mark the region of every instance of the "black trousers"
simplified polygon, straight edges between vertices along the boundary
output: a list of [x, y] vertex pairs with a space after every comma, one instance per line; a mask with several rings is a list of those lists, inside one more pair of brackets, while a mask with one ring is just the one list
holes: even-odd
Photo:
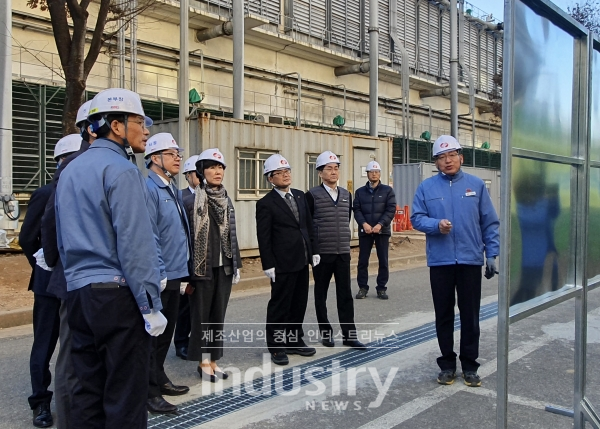
[[93, 289], [90, 285], [67, 293], [68, 320], [72, 335], [71, 358], [78, 382], [73, 393], [71, 420], [73, 427], [91, 429], [120, 428], [143, 429], [147, 428], [147, 404], [151, 338], [145, 329], [145, 324], [136, 302], [129, 288], [125, 287], [110, 289]]
[[302, 339], [304, 335], [302, 327], [307, 306], [309, 289], [308, 284], [309, 280], [308, 265], [299, 271], [288, 273], [276, 273], [275, 282], [271, 282], [271, 297], [267, 305], [266, 332], [267, 345], [270, 353], [274, 353], [278, 351], [284, 351], [285, 347], [301, 347], [305, 345]]
[[326, 301], [332, 274], [335, 278], [337, 310], [343, 337], [345, 339], [357, 339], [356, 327], [354, 323], [354, 300], [352, 296], [350, 272], [350, 254], [336, 255], [328, 255], [322, 254], [320, 263], [314, 268], [313, 266], [315, 307], [321, 337], [325, 339], [333, 339], [335, 335], [328, 319]]
[[226, 275], [223, 266], [212, 268], [212, 280], [192, 282], [195, 290], [190, 297], [191, 322], [192, 326], [188, 352], [188, 360], [203, 361], [203, 354], [210, 354], [210, 361], [218, 361], [223, 355], [224, 324], [225, 316], [232, 288], [233, 275]]
[[58, 355], [56, 360], [55, 379], [55, 394], [56, 414], [57, 418], [55, 422], [58, 429], [69, 429], [73, 428], [70, 415], [71, 415], [72, 394], [77, 383], [77, 378], [74, 372], [71, 357], [71, 333], [68, 325], [67, 302], [61, 300], [60, 313], [60, 332], [59, 336], [60, 346]]
[[359, 259], [357, 269], [357, 281], [359, 288], [369, 289], [368, 282], [368, 267], [373, 243], [375, 243], [376, 251], [379, 263], [376, 289], [379, 291], [387, 291], [386, 285], [389, 278], [388, 253], [389, 255], [389, 235], [371, 234], [359, 235]]
[[32, 410], [36, 408], [43, 403], [51, 403], [53, 392], [48, 390], [52, 380], [49, 364], [57, 344], [59, 335], [60, 325], [60, 319], [59, 315], [60, 305], [60, 299], [35, 293], [34, 294], [33, 319], [33, 325], [34, 339], [31, 350], [30, 359], [30, 374], [32, 389], [32, 395], [27, 399]]
[[430, 267], [430, 280], [436, 319], [436, 329], [439, 346], [442, 356], [437, 359], [437, 363], [442, 370], [456, 370], [456, 354], [453, 350], [454, 342], [454, 321], [455, 291], [457, 296], [461, 325], [460, 352], [459, 357], [463, 371], [477, 371], [479, 365], [477, 361], [478, 355], [480, 333], [479, 318], [481, 295], [481, 266], [456, 264], [452, 265]]
[[164, 370], [164, 363], [172, 340], [179, 311], [180, 291], [179, 289], [181, 282], [180, 280], [168, 280], [166, 289], [161, 294], [161, 300], [163, 307], [161, 311], [167, 320], [167, 325], [163, 333], [157, 337], [152, 337], [152, 351], [150, 357], [150, 367], [148, 397], [151, 398], [161, 396], [160, 387], [170, 381]]
[[189, 343], [189, 339], [191, 328], [191, 323], [190, 306], [189, 295], [185, 294], [180, 297], [179, 308], [179, 312], [176, 324], [174, 338], [174, 344], [177, 349], [184, 347], [188, 349]]

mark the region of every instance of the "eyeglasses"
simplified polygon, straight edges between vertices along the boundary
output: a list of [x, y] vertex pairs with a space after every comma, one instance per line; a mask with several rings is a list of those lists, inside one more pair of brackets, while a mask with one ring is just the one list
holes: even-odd
[[272, 173], [272, 176], [279, 176], [277, 175], [286, 176], [291, 176], [291, 170], [289, 169], [285, 169], [287, 170], [278, 170]]
[[178, 152], [161, 152], [161, 154], [168, 155], [169, 155], [175, 159], [182, 159], [182, 155]]
[[335, 166], [337, 167], [331, 167], [323, 168], [323, 171], [326, 172], [337, 172], [339, 171], [339, 167]]
[[147, 128], [145, 124], [145, 120], [138, 121], [134, 120], [129, 120], [126, 122], [130, 123], [134, 123], [139, 125], [142, 129], [146, 129]]
[[460, 155], [457, 153], [450, 153], [452, 154], [442, 155], [437, 157], [438, 160], [444, 161], [447, 159], [453, 160], [454, 161]]

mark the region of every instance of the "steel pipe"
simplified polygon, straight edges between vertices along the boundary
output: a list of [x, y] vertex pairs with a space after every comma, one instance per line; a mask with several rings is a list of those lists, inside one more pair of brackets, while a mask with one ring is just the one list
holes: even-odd
[[335, 76], [339, 77], [340, 76], [352, 74], [367, 73], [370, 71], [370, 62], [363, 62], [354, 65], [335, 67], [334, 72]]
[[236, 119], [244, 119], [244, 38], [244, 5], [243, 0], [233, 0], [233, 88], [233, 117]]
[[[209, 29], [200, 30], [196, 32], [196, 41], [203, 42], [215, 38], [223, 36], [229, 36], [234, 34], [234, 27], [232, 21], [228, 21]], [[242, 11], [242, 32], [243, 30], [243, 9]]]
[[370, 39], [369, 56], [370, 68], [369, 91], [369, 132], [370, 136], [376, 137], [378, 134], [377, 126], [378, 114], [378, 55], [379, 41], [378, 37], [379, 33], [378, 22], [378, 1], [371, 0], [369, 6], [370, 17], [369, 35]]

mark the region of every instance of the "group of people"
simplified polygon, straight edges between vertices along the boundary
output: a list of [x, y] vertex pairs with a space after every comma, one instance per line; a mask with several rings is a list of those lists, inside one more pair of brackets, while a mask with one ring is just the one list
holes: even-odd
[[[147, 427], [147, 412], [172, 413], [178, 409], [163, 397], [187, 394], [189, 387], [172, 384], [163, 366], [173, 338], [177, 357], [198, 362], [197, 371], [204, 382], [229, 378], [217, 363], [223, 355], [223, 328], [232, 286], [240, 281], [241, 260], [234, 207], [223, 184], [227, 163], [217, 147], [187, 158], [182, 169], [189, 186], [181, 192], [174, 179], [180, 171], [183, 151], [170, 133], [149, 134], [152, 120], [145, 115], [138, 93], [115, 87], [101, 92], [79, 109], [76, 125], [82, 132], [64, 137], [56, 145], [55, 156], [58, 166], [53, 182], [33, 192], [19, 239], [33, 270], [29, 288], [34, 292], [34, 335], [30, 363], [33, 395], [29, 398], [35, 427], [52, 426], [49, 361], [59, 340], [61, 345], [55, 371], [56, 411], [59, 428]], [[309, 264], [313, 271], [315, 304], [321, 344], [334, 348], [336, 335], [328, 319], [326, 302], [330, 280], [335, 277], [337, 307], [343, 345], [360, 351], [368, 348], [358, 340], [350, 278], [350, 249], [352, 213], [359, 227], [358, 300], [368, 297], [368, 261], [374, 243], [379, 261], [377, 298], [387, 300], [388, 250], [396, 204], [392, 188], [380, 182], [381, 166], [374, 160], [366, 166], [368, 182], [354, 194], [337, 185], [341, 163], [337, 155], [328, 150], [318, 156], [316, 166], [322, 184], [305, 192], [292, 188], [292, 167], [282, 155], [275, 154], [265, 160], [263, 173], [273, 189], [256, 203], [256, 230], [262, 267], [272, 287], [266, 314], [266, 343], [273, 363], [286, 366], [289, 355], [312, 356], [317, 351], [305, 343], [302, 326], [308, 302]], [[460, 171], [462, 157], [457, 140], [444, 135], [434, 144], [434, 155], [440, 174], [422, 183], [414, 199], [412, 224], [427, 234], [427, 250], [440, 350], [438, 383], [451, 384], [455, 379], [456, 355], [453, 351], [454, 290], [458, 295], [462, 327], [460, 358], [466, 385], [480, 385], [477, 370], [479, 331], [478, 316], [484, 250], [487, 257], [486, 275], [494, 275], [498, 244], [498, 220], [483, 181]], [[144, 153], [148, 176], [145, 180], [135, 163], [134, 153]]]

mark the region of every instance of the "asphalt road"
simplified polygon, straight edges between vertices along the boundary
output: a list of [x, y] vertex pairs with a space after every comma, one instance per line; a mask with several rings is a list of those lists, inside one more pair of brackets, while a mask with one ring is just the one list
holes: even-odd
[[[418, 340], [401, 351], [393, 351], [343, 370], [339, 378], [330, 377], [297, 389], [292, 393], [273, 395], [247, 408], [238, 404], [230, 410], [218, 410], [213, 420], [197, 427], [207, 428], [278, 428], [283, 427], [364, 428], [488, 428], [495, 428], [496, 317], [482, 321], [480, 357], [483, 386], [478, 389], [467, 388], [459, 381], [452, 386], [439, 386], [435, 381], [438, 370], [435, 360], [439, 352], [435, 338]], [[571, 408], [573, 401], [573, 375], [574, 301], [571, 300], [511, 326], [511, 357], [509, 387], [511, 398], [509, 409], [510, 427], [545, 428], [572, 427], [572, 419], [543, 411], [545, 403]], [[378, 300], [373, 288], [366, 300], [354, 300], [357, 325], [365, 343], [430, 324], [434, 320], [427, 268], [419, 267], [391, 273], [388, 289], [389, 301]], [[271, 365], [262, 366], [266, 350], [262, 336], [269, 290], [259, 289], [233, 294], [228, 310], [225, 332], [229, 339], [221, 366], [239, 374], [240, 381], [247, 382], [275, 370]], [[0, 428], [31, 428], [31, 418], [26, 398], [30, 394], [28, 359], [32, 338], [30, 326], [0, 330], [0, 371], [2, 375], [0, 411]], [[198, 403], [199, 398], [206, 399], [231, 386], [235, 380], [234, 376], [219, 386], [199, 382], [195, 362], [185, 362], [176, 357], [172, 348], [167, 359], [166, 370], [174, 383], [190, 385], [191, 393], [173, 399], [187, 411], [202, 414], [206, 406]], [[589, 301], [588, 360], [590, 367], [588, 382], [592, 403], [600, 405], [600, 393], [595, 396], [600, 380], [600, 294], [593, 291]], [[313, 358], [290, 356], [290, 367], [322, 362], [328, 356], [335, 355], [337, 359], [352, 359], [359, 353], [342, 346], [340, 339], [335, 349], [319, 348]], [[497, 302], [497, 280], [483, 280], [483, 305]], [[304, 330], [308, 335], [317, 328], [313, 299], [310, 295]], [[337, 320], [333, 286], [329, 296], [330, 320], [333, 325]], [[150, 427], [179, 427], [162, 418], [150, 419]], [[184, 411], [178, 417], [185, 420], [188, 415]], [[223, 400], [222, 407], [227, 408], [229, 402]]]

